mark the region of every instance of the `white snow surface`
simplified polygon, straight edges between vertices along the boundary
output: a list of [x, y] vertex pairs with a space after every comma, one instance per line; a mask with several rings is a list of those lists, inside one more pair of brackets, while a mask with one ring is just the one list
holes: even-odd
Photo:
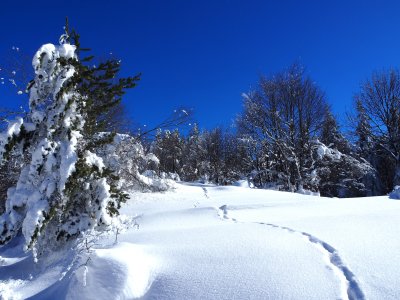
[[333, 199], [237, 186], [219, 187], [211, 185], [179, 183], [175, 190], [163, 193], [133, 193], [130, 200], [122, 209], [122, 216], [114, 222], [119, 234], [103, 235], [87, 247], [80, 248], [76, 259], [72, 250], [41, 259], [35, 265], [31, 255], [22, 251], [22, 239], [17, 239], [0, 249], [0, 299], [231, 299], [400, 299], [399, 275], [400, 265], [400, 202], [384, 197], [345, 199]]

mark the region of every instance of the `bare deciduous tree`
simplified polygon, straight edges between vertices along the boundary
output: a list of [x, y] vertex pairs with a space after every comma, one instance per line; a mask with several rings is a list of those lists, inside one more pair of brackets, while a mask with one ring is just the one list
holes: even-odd
[[393, 69], [384, 71], [378, 72], [374, 72], [370, 79], [366, 80], [361, 86], [360, 92], [355, 97], [356, 101], [360, 109], [362, 109], [369, 124], [371, 126], [370, 137], [377, 146], [377, 154], [384, 156], [388, 156], [395, 166], [392, 185], [400, 185], [400, 75], [399, 70]]
[[318, 135], [328, 106], [324, 94], [306, 74], [301, 66], [294, 64], [286, 71], [267, 78], [262, 77], [256, 90], [245, 96], [243, 114], [239, 117], [238, 126], [240, 132], [251, 136], [259, 142], [261, 154], [264, 160], [263, 164], [268, 174], [277, 177], [284, 185], [286, 190], [301, 190], [304, 185], [304, 174], [309, 171], [310, 163], [309, 159], [311, 155], [310, 141]]

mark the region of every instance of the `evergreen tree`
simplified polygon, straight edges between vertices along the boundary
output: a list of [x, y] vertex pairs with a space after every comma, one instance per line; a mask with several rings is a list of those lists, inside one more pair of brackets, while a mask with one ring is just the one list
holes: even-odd
[[345, 137], [342, 134], [339, 129], [336, 119], [331, 112], [327, 110], [322, 126], [322, 130], [320, 140], [321, 142], [331, 148], [339, 150], [341, 153], [348, 154], [352, 151], [349, 144]]
[[355, 133], [357, 138], [356, 144], [358, 149], [359, 155], [371, 163], [372, 163], [373, 157], [372, 152], [374, 147], [372, 137], [373, 137], [371, 125], [370, 124], [365, 110], [359, 98], [356, 102], [357, 121]]
[[230, 184], [240, 179], [249, 174], [249, 170], [246, 168], [247, 154], [243, 146], [239, 141], [237, 135], [226, 130], [223, 134], [223, 178], [224, 176], [223, 182]]
[[242, 167], [241, 174], [247, 178], [254, 186], [263, 187], [268, 182], [272, 181], [269, 176], [268, 167], [268, 155], [262, 155], [267, 152], [262, 150], [263, 146], [261, 142], [261, 146], [260, 144], [255, 138], [248, 134], [243, 134], [239, 133], [237, 137], [238, 151], [240, 152], [241, 162]]
[[66, 32], [60, 40], [60, 46], [49, 44], [43, 45], [34, 56], [33, 63], [35, 77], [30, 86], [29, 111], [26, 121], [20, 118], [11, 124], [0, 140], [0, 155], [3, 161], [7, 160], [11, 151], [17, 149], [26, 153], [30, 160], [22, 169], [16, 186], [8, 191], [5, 211], [1, 218], [0, 244], [5, 244], [21, 231], [25, 239], [27, 248], [35, 250], [34, 254], [42, 254], [45, 247], [50, 250], [60, 247], [67, 241], [77, 237], [89, 229], [103, 229], [110, 223], [111, 217], [117, 215], [122, 202], [126, 201], [127, 195], [118, 188], [117, 182], [118, 178], [105, 165], [102, 159], [94, 153], [97, 147], [108, 143], [113, 140], [114, 134], [99, 134], [107, 127], [107, 114], [120, 103], [124, 90], [135, 86], [138, 76], [119, 79], [115, 84], [114, 80], [120, 68], [118, 61], [108, 61], [97, 66], [89, 66], [90, 57], [79, 60], [81, 49], [78, 36], [75, 32], [70, 33], [67, 25]]
[[206, 155], [207, 167], [206, 174], [209, 180], [217, 184], [225, 184], [223, 173], [224, 165], [224, 161], [223, 136], [223, 132], [222, 128], [218, 127], [212, 130], [204, 132], [204, 143], [206, 151], [207, 157]]
[[198, 127], [197, 123], [194, 124], [190, 131], [188, 136], [184, 147], [183, 164], [183, 174], [182, 179], [188, 181], [194, 181], [200, 179], [205, 175], [205, 167], [204, 160], [206, 156], [202, 136]]
[[182, 159], [184, 144], [184, 142], [181, 137], [178, 129], [173, 130], [175, 131], [166, 130], [163, 132], [159, 129], [156, 135], [156, 138], [151, 148], [151, 152], [152, 152], [158, 157], [159, 161], [159, 171], [161, 172], [182, 175]]

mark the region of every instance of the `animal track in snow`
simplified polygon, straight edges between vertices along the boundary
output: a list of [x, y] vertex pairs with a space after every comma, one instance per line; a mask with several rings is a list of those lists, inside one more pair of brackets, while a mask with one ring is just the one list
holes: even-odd
[[306, 232], [296, 230], [291, 228], [270, 223], [258, 222], [240, 222], [236, 219], [232, 218], [228, 215], [228, 205], [224, 205], [219, 208], [219, 214], [222, 219], [229, 220], [238, 223], [252, 223], [271, 227], [277, 229], [283, 230], [293, 234], [297, 234], [302, 236], [319, 249], [320, 252], [326, 257], [328, 266], [335, 274], [339, 278], [341, 286], [343, 299], [346, 300], [365, 300], [366, 298], [360, 286], [356, 277], [349, 267], [345, 265], [337, 250], [328, 243]]
[[209, 198], [208, 194], [208, 190], [204, 187], [202, 187], [203, 193], [204, 191], [204, 196], [208, 199]]
[[222, 219], [231, 220], [234, 222], [237, 222], [237, 220], [228, 216], [228, 212], [227, 205], [224, 205], [220, 207], [219, 206], [218, 211], [219, 215]]

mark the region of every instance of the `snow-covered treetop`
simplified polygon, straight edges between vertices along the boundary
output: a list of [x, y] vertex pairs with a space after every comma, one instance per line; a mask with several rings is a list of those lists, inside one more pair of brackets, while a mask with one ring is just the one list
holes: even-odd
[[[53, 118], [62, 111], [74, 95], [74, 91], [62, 95], [60, 92], [65, 83], [72, 78], [75, 72], [75, 68], [70, 64], [63, 67], [59, 66], [61, 61], [67, 61], [71, 59], [77, 59], [75, 52], [76, 48], [74, 45], [66, 44], [58, 46], [51, 44], [46, 44], [39, 49], [34, 56], [32, 63], [35, 73], [34, 83], [30, 89], [30, 95], [29, 104], [31, 112], [31, 118], [34, 123], [38, 124], [42, 122], [47, 115], [47, 126], [50, 128], [55, 120]], [[69, 126], [69, 121], [66, 117], [64, 125]], [[60, 100], [61, 107], [55, 104]]]

